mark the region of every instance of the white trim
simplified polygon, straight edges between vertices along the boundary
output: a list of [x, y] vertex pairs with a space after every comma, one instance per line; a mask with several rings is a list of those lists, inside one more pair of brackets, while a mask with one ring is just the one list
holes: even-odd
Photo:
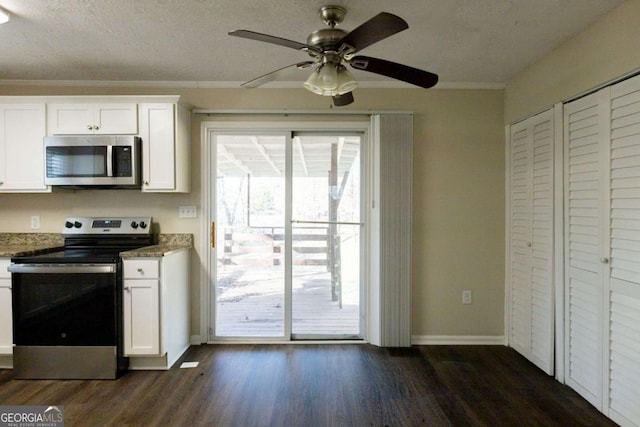
[[413, 111], [406, 111], [400, 110], [396, 111], [390, 110], [319, 110], [279, 109], [253, 110], [231, 109], [200, 109], [196, 108], [191, 111], [195, 114], [214, 115], [280, 115], [285, 117], [292, 115], [333, 115], [340, 116], [357, 115], [366, 116], [386, 114], [406, 114], [413, 115]]
[[190, 345], [201, 345], [206, 343], [208, 341], [205, 339], [203, 339], [202, 335], [191, 335], [190, 338]]
[[[209, 249], [211, 233], [208, 227], [212, 220], [211, 209], [211, 200], [216, 196], [212, 194], [210, 174], [205, 172], [210, 170], [211, 146], [210, 132], [240, 131], [244, 130], [275, 131], [289, 132], [294, 131], [352, 131], [363, 132], [363, 146], [370, 140], [370, 120], [350, 120], [346, 118], [338, 122], [291, 121], [287, 122], [282, 120], [274, 121], [202, 121], [201, 126], [201, 170], [205, 171], [201, 175], [201, 199], [200, 204], [203, 208], [201, 218], [201, 229], [203, 238], [201, 242], [201, 257], [203, 261], [203, 267], [200, 284], [200, 292], [201, 314], [200, 319], [201, 335], [207, 335], [206, 341], [210, 343], [240, 343], [244, 342], [257, 343], [295, 343], [296, 341], [278, 338], [274, 339], [249, 338], [245, 339], [217, 340], [212, 341], [211, 324], [211, 311], [215, 306], [210, 284], [215, 270], [211, 260]], [[368, 327], [360, 331], [364, 339], [368, 339]], [[373, 310], [369, 307], [365, 307], [368, 317]], [[366, 306], [367, 300], [366, 295], [361, 302]], [[368, 225], [363, 234], [368, 235]], [[350, 341], [338, 341], [345, 344]]]
[[505, 219], [505, 269], [504, 284], [505, 288], [504, 311], [504, 329], [505, 345], [509, 345], [511, 333], [511, 280], [510, 282], [511, 253], [511, 198], [511, 125], [506, 125], [505, 130]]
[[275, 339], [273, 340], [257, 338], [258, 339], [245, 339], [223, 340], [212, 340], [206, 344], [219, 345], [255, 344], [259, 344], [264, 345], [269, 344], [280, 345], [284, 344], [289, 345], [298, 345], [321, 344], [370, 344], [365, 340], [289, 340]]
[[210, 128], [206, 127], [207, 122], [201, 123], [201, 149], [200, 153], [201, 171], [200, 175], [201, 185], [200, 205], [201, 209], [200, 221], [201, 235], [200, 257], [202, 264], [200, 286], [200, 334], [203, 342], [207, 342], [212, 336], [210, 325], [211, 325], [211, 284], [213, 270], [211, 263], [209, 248], [212, 243], [210, 226], [212, 219], [210, 214], [211, 206], [209, 160], [210, 162], [210, 142], [209, 138]]
[[36, 96], [28, 95], [24, 96], [18, 95], [0, 95], [0, 102], [13, 104], [34, 103], [103, 103], [116, 102], [120, 103], [124, 102], [137, 103], [178, 103], [182, 102], [180, 95], [34, 95]]
[[[216, 81], [123, 81], [85, 80], [33, 80], [11, 79], [0, 79], [0, 86], [61, 86], [104, 87], [132, 87], [210, 89], [240, 89], [243, 82]], [[452, 89], [503, 90], [507, 85], [503, 82], [440, 82], [432, 89]], [[358, 81], [359, 88], [374, 88], [421, 89], [406, 82], [391, 81]], [[260, 88], [275, 89], [302, 89], [302, 82], [290, 81], [283, 82], [272, 82], [265, 84]]]
[[506, 336], [473, 336], [451, 335], [414, 335], [412, 338], [412, 345], [497, 345], [506, 346], [507, 344]]
[[565, 384], [565, 368], [564, 357], [565, 347], [564, 342], [565, 334], [564, 318], [565, 314], [564, 295], [565, 290], [564, 279], [564, 263], [565, 259], [564, 252], [564, 199], [564, 108], [562, 103], [558, 103], [553, 106], [554, 150], [553, 156], [554, 164], [553, 180], [554, 184], [554, 192], [553, 249], [553, 272], [554, 300], [555, 309], [554, 313], [555, 333], [555, 358], [554, 362], [555, 378], [561, 383]]

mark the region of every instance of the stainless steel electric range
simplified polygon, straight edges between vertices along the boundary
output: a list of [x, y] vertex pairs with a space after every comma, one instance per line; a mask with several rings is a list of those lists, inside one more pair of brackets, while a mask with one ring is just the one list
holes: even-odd
[[25, 379], [114, 379], [128, 366], [128, 359], [123, 356], [122, 285], [122, 267], [121, 252], [154, 244], [150, 217], [85, 218], [67, 218], [63, 227], [64, 247], [30, 256], [13, 257], [9, 269], [12, 274], [12, 300], [14, 335], [14, 377]]

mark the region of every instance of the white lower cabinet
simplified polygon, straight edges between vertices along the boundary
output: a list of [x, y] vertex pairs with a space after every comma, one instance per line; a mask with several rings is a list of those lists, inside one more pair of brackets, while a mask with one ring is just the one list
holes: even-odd
[[189, 249], [183, 249], [166, 255], [160, 258], [124, 258], [124, 269], [123, 307], [124, 313], [124, 353], [129, 359], [129, 369], [169, 369], [189, 346]]
[[0, 368], [12, 368], [13, 339], [12, 330], [12, 303], [11, 282], [10, 273], [6, 270], [10, 264], [10, 259], [0, 259]]

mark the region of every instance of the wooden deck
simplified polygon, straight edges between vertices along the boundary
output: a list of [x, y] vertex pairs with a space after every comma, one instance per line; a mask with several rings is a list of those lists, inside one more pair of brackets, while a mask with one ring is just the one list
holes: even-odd
[[[216, 337], [284, 337], [284, 269], [280, 266], [264, 267], [259, 269], [240, 266], [226, 267], [219, 270], [216, 312]], [[360, 336], [360, 314], [358, 280], [343, 280], [342, 306], [331, 298], [331, 285], [330, 274], [325, 266], [294, 266], [292, 298], [292, 333], [299, 335], [309, 335]]]

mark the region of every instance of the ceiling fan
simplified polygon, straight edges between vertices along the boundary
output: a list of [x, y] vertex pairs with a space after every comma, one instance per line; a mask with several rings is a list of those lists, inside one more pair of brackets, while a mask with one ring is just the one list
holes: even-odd
[[351, 104], [354, 100], [352, 92], [358, 85], [344, 64], [348, 64], [353, 68], [386, 76], [425, 88], [433, 87], [439, 80], [436, 74], [382, 59], [354, 54], [371, 45], [408, 28], [407, 22], [395, 15], [385, 12], [380, 13], [350, 32], [335, 27], [343, 21], [347, 11], [343, 6], [330, 5], [319, 8], [320, 17], [328, 27], [313, 32], [308, 36], [306, 44], [266, 34], [245, 30], [234, 30], [228, 35], [270, 43], [306, 52], [313, 59], [286, 66], [243, 83], [241, 87], [254, 88], [273, 80], [284, 70], [294, 67], [301, 69], [313, 67], [315, 68], [304, 84], [305, 88], [317, 94], [332, 97], [334, 105], [341, 106]]

